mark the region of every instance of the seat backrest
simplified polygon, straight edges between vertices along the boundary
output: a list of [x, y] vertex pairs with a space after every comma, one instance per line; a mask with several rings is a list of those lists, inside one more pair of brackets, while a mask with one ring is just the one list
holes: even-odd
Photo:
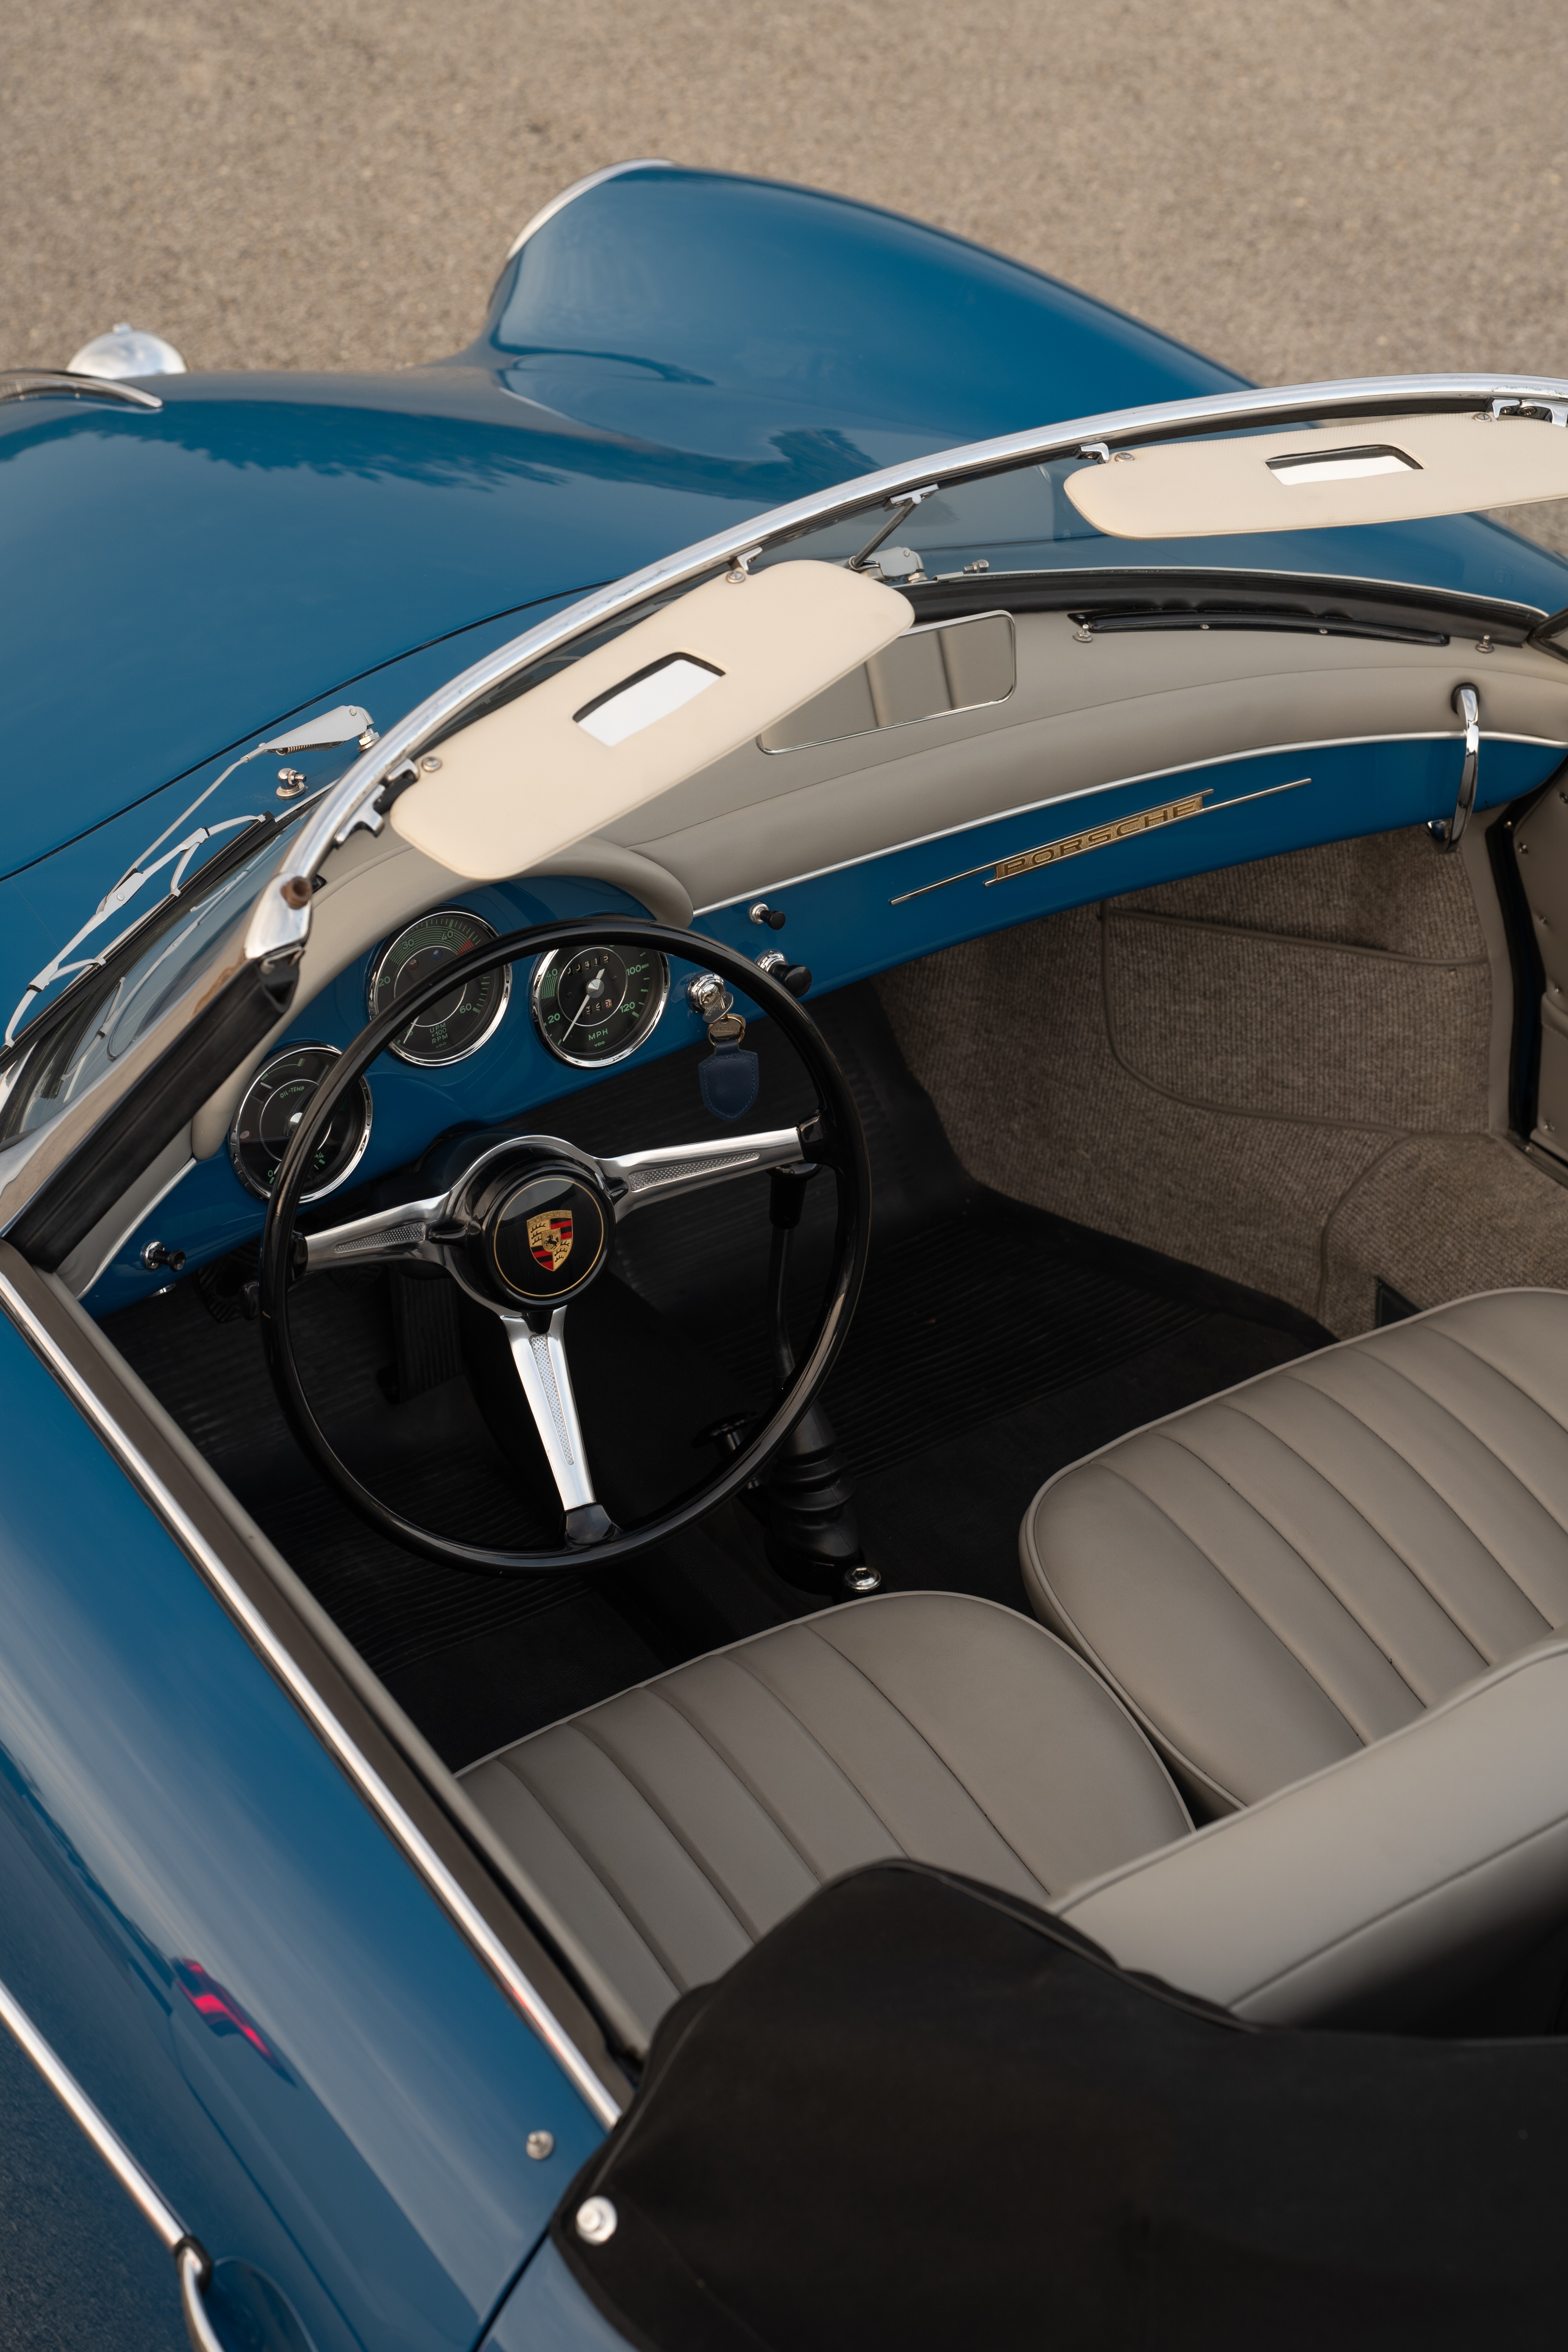
[[1070, 1891], [1050, 1906], [1129, 1968], [1147, 1971], [1258, 2021], [1400, 2025], [1464, 1990], [1568, 1916], [1568, 1639], [1554, 1635], [1468, 1685], [1402, 1729], [1186, 1839]]

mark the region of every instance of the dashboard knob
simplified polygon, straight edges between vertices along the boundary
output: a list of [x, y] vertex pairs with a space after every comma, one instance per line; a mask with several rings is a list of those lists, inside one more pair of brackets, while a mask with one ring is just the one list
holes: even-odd
[[803, 997], [811, 987], [813, 975], [807, 966], [791, 962], [782, 950], [769, 950], [757, 959], [758, 968], [774, 979], [797, 998]]

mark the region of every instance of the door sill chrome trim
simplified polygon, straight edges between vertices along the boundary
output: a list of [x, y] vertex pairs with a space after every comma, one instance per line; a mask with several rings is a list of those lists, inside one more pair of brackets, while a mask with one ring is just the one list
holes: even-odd
[[12, 2035], [172, 2252], [189, 2238], [187, 2231], [133, 2156], [6, 1987], [0, 1980], [0, 2018]]
[[205, 1537], [101, 1402], [1, 1266], [0, 1304], [218, 1598], [468, 1944], [557, 2063], [597, 2121], [608, 2130], [623, 2110], [540, 1993]]

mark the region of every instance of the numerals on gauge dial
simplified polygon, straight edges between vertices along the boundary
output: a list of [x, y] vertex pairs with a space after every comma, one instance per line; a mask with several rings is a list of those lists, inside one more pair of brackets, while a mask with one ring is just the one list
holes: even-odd
[[[292, 1045], [267, 1059], [252, 1079], [231, 1126], [228, 1140], [231, 1161], [241, 1182], [260, 1199], [270, 1196], [281, 1162], [302, 1113], [341, 1051], [327, 1045]], [[339, 1102], [311, 1156], [311, 1169], [300, 1198], [303, 1203], [321, 1199], [342, 1184], [362, 1159], [369, 1140], [373, 1108], [370, 1089], [363, 1077]]]
[[668, 965], [660, 953], [596, 946], [581, 950], [563, 961], [549, 953], [535, 965], [531, 993], [534, 1022], [544, 1043], [562, 1061], [591, 1068], [621, 1060], [636, 1050], [650, 1035], [663, 1011], [668, 991]]
[[462, 1060], [484, 1045], [498, 1026], [510, 995], [510, 967], [494, 969], [466, 982], [459, 968], [464, 958], [498, 937], [491, 925], [464, 909], [446, 907], [416, 920], [396, 936], [374, 959], [367, 991], [370, 1013], [380, 1014], [445, 965], [453, 966], [453, 989], [426, 1009], [388, 1046], [391, 1053], [406, 1063], [435, 1067]]

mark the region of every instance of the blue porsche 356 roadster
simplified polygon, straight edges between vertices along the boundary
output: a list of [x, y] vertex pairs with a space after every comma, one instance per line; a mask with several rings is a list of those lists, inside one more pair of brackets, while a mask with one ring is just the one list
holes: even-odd
[[1037, 274], [906, 221], [804, 191], [639, 162], [570, 189], [522, 232], [468, 351], [386, 377], [32, 373], [0, 379], [7, 737], [0, 1069], [0, 1972], [11, 2340], [194, 2345], [410, 2352], [663, 2347], [1542, 2343], [1561, 2328], [1568, 2135], [1568, 565], [1499, 518], [1568, 493], [1568, 384], [1467, 374], [1258, 390]]

